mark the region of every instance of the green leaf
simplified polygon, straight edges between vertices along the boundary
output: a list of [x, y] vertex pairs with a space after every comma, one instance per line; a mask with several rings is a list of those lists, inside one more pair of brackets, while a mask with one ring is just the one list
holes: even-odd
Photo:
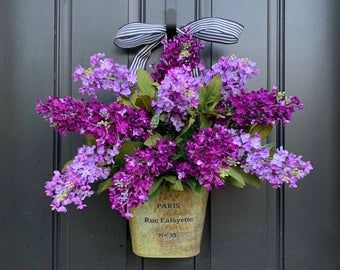
[[183, 181], [177, 180], [172, 184], [172, 188], [173, 190], [182, 191], [184, 190], [182, 182]]
[[176, 176], [172, 175], [165, 175], [161, 177], [164, 179], [164, 180], [173, 184], [178, 180]]
[[154, 82], [151, 84], [157, 88], [161, 85], [157, 82]]
[[197, 183], [196, 188], [196, 192], [200, 193], [205, 189], [198, 183]]
[[201, 111], [205, 111], [206, 109], [207, 104], [206, 103], [206, 88], [204, 87], [198, 89], [199, 95], [199, 108]]
[[181, 141], [182, 139], [181, 137], [188, 131], [195, 122], [196, 119], [194, 117], [190, 117], [187, 122], [184, 128], [181, 133], [177, 136], [176, 141], [177, 143]]
[[157, 141], [161, 138], [163, 137], [158, 133], [155, 133], [149, 137], [144, 143], [144, 145], [148, 146], [149, 147], [154, 147]]
[[226, 169], [222, 169], [220, 172], [220, 176], [223, 178], [225, 178], [229, 176], [231, 177], [241, 185], [244, 187], [246, 184], [245, 180], [242, 174], [233, 167], [230, 167]]
[[178, 149], [175, 155], [172, 156], [172, 159], [175, 160], [179, 159], [181, 158], [186, 159], [186, 141], [182, 141], [179, 143], [177, 143], [177, 149]]
[[217, 99], [209, 108], [208, 113], [214, 115], [216, 115], [217, 117], [218, 114], [214, 112], [215, 108], [219, 102], [220, 100], [221, 99]]
[[247, 174], [246, 173], [245, 178], [247, 184], [252, 186], [258, 189], [259, 189], [261, 185], [261, 181], [256, 176], [252, 174]]
[[262, 146], [269, 148], [275, 148], [276, 146], [276, 144], [274, 143], [267, 143], [269, 144], [265, 144]]
[[118, 102], [124, 105], [126, 105], [134, 107], [134, 103], [133, 105], [130, 99], [130, 98], [124, 96], [120, 96], [118, 100]]
[[99, 184], [98, 187], [97, 192], [95, 193], [100, 194], [111, 187], [112, 185], [112, 179], [110, 178], [108, 179], [107, 179]]
[[136, 150], [136, 149], [142, 145], [142, 143], [137, 141], [131, 142], [133, 141], [125, 141], [123, 145], [121, 146], [119, 150], [119, 154], [117, 155], [115, 160], [117, 165], [120, 166], [124, 163], [124, 159], [125, 155], [132, 155]]
[[155, 83], [152, 78], [150, 74], [145, 70], [141, 69], [138, 69], [137, 72], [137, 83], [140, 93], [143, 95], [149, 96], [151, 99], [155, 99], [156, 93], [155, 87]]
[[216, 75], [210, 82], [207, 87], [203, 87], [198, 90], [200, 95], [199, 109], [203, 112], [207, 112], [207, 106], [211, 104], [208, 111], [213, 111], [216, 106], [220, 98], [222, 86], [222, 81], [219, 75]]
[[140, 95], [142, 96], [138, 96], [135, 102], [135, 105], [140, 108], [144, 108], [147, 112], [150, 112], [152, 110], [151, 103], [152, 105], [151, 97], [147, 95]]
[[276, 150], [276, 144], [274, 143], [269, 143], [262, 146], [269, 148], [270, 148], [270, 155], [271, 157], [275, 154]]
[[197, 112], [195, 111], [197, 110], [192, 109], [188, 109], [187, 112], [190, 116], [195, 116]]
[[203, 188], [202, 190], [202, 187], [196, 179], [192, 178], [190, 178], [187, 182], [187, 184], [193, 192], [198, 192], [198, 193], [202, 192]]
[[160, 179], [159, 179], [155, 182], [154, 183], [152, 187], [149, 192], [149, 200], [155, 197], [161, 190], [164, 184], [164, 182], [162, 178]]
[[196, 190], [197, 181], [196, 180], [191, 178], [191, 180], [190, 178], [187, 182], [187, 184], [192, 191], [195, 192]]
[[154, 115], [151, 119], [151, 128], [153, 128], [153, 129], [157, 128], [158, 125], [160, 120], [160, 114], [158, 113]]
[[200, 129], [203, 129], [211, 126], [212, 123], [210, 122], [208, 118], [205, 114], [201, 114], [200, 117]]
[[120, 105], [121, 104], [126, 105], [134, 107], [134, 106], [128, 98], [123, 98], [125, 99], [121, 98], [119, 100]]
[[93, 136], [89, 135], [84, 136], [86, 137], [86, 142], [88, 146], [92, 146], [95, 145], [96, 141], [96, 140]]
[[267, 137], [268, 137], [272, 130], [273, 126], [271, 125], [254, 125], [250, 128], [249, 132], [252, 136], [253, 135], [256, 133], [263, 139]]
[[135, 91], [130, 95], [129, 99], [134, 106], [135, 106], [135, 103], [138, 96], [138, 95]]
[[258, 189], [260, 188], [261, 182], [258, 178], [258, 177], [253, 174], [247, 173], [246, 173], [241, 169], [243, 168], [236, 167], [235, 168], [243, 177], [246, 183], [247, 184], [252, 186]]
[[134, 92], [128, 97], [124, 96], [120, 96], [118, 100], [119, 103], [130, 106], [136, 108], [136, 107], [135, 103], [138, 96], [136, 92]]
[[206, 104], [211, 104], [215, 102], [220, 99], [221, 92], [222, 86], [222, 81], [220, 76], [218, 75], [216, 75], [209, 83], [206, 89], [205, 96]]
[[226, 178], [226, 181], [233, 186], [238, 188], [242, 188], [242, 189], [246, 186], [242, 184], [237, 181], [233, 178], [229, 176]]
[[178, 180], [176, 176], [172, 175], [164, 175], [159, 178], [163, 179], [161, 180], [171, 183], [171, 188], [178, 191], [183, 191], [184, 189], [182, 183], [182, 181]]
[[171, 157], [172, 160], [177, 160], [181, 158], [183, 156], [180, 154], [176, 154]]
[[70, 165], [73, 161], [73, 159], [72, 159], [68, 161], [64, 164], [64, 165], [61, 171], [63, 174], [66, 170], [68, 165]]

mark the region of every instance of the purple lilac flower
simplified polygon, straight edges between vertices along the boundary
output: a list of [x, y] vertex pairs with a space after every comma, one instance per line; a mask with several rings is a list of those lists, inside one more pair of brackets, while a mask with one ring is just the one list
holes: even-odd
[[273, 158], [270, 163], [270, 167], [272, 171], [270, 175], [266, 177], [271, 184], [275, 187], [280, 187], [284, 183], [288, 183], [290, 188], [297, 188], [296, 182], [300, 179], [306, 176], [313, 168], [310, 162], [302, 160], [302, 156], [298, 156], [285, 150], [281, 146], [273, 156]]
[[180, 131], [184, 125], [187, 118], [188, 112], [186, 112], [190, 109], [198, 108], [199, 102], [199, 95], [198, 88], [202, 86], [200, 78], [195, 78], [191, 77], [189, 73], [184, 70], [180, 68], [176, 68], [169, 70], [167, 74], [159, 87], [157, 100], [152, 103], [156, 113], [164, 113], [166, 117], [166, 121], [170, 122], [175, 126], [176, 131]]
[[113, 177], [112, 181], [112, 185], [109, 191], [109, 197], [112, 209], [116, 210], [124, 217], [130, 219], [132, 215], [129, 210], [138, 206], [148, 200], [148, 194], [153, 184], [153, 179], [163, 173], [167, 171], [173, 167], [173, 163], [170, 158], [176, 152], [176, 143], [162, 139], [157, 141], [156, 145], [156, 149], [150, 148], [149, 147], [142, 150], [137, 150], [134, 155], [125, 157], [125, 164], [121, 171], [117, 172]]
[[223, 85], [222, 92], [222, 97], [225, 98], [231, 93], [235, 94], [239, 94], [244, 91], [246, 82], [250, 79], [259, 74], [259, 69], [256, 68], [256, 63], [251, 61], [246, 58], [236, 58], [233, 56], [229, 57], [223, 56], [218, 61], [218, 62], [212, 65], [211, 69], [207, 71], [206, 75], [207, 83], [216, 75], [220, 75], [222, 80]]
[[118, 153], [118, 149], [112, 148], [105, 149], [103, 146], [99, 147], [93, 146], [83, 146], [78, 149], [77, 154], [70, 164], [68, 164], [64, 173], [58, 171], [54, 171], [54, 174], [51, 180], [47, 181], [45, 185], [45, 191], [46, 195], [52, 198], [51, 206], [53, 211], [62, 212], [66, 212], [67, 210], [65, 206], [74, 203], [77, 207], [77, 209], [82, 209], [87, 206], [83, 202], [86, 197], [91, 197], [94, 193], [91, 188], [91, 184], [101, 179], [106, 179], [110, 173], [110, 168], [103, 166], [114, 163], [113, 159]]
[[270, 148], [261, 145], [261, 138], [257, 134], [253, 135], [232, 129], [228, 129], [220, 125], [216, 125], [212, 128], [208, 128], [201, 130], [198, 134], [194, 135], [192, 140], [187, 143], [186, 152], [189, 160], [178, 164], [176, 169], [179, 179], [185, 180], [191, 176], [197, 177], [200, 184], [205, 188], [209, 190], [223, 186], [224, 182], [220, 175], [221, 171], [231, 166], [239, 165], [246, 173], [250, 173], [256, 175], [260, 180], [269, 182], [275, 188], [281, 187], [284, 183], [288, 183], [290, 188], [295, 188], [298, 180], [306, 176], [312, 169], [310, 161], [303, 161], [301, 157], [282, 149], [277, 149], [275, 154], [271, 157]]
[[97, 92], [101, 89], [108, 91], [112, 91], [119, 95], [129, 96], [131, 92], [130, 88], [135, 84], [137, 80], [135, 74], [127, 68], [127, 66], [118, 64], [111, 58], [105, 58], [105, 53], [98, 53], [90, 57], [89, 65], [91, 66], [89, 68], [85, 68], [79, 65], [76, 66], [73, 75], [73, 81], [80, 81], [82, 85], [79, 89], [80, 93], [89, 95], [95, 97], [97, 96]]
[[198, 172], [198, 181], [204, 188], [210, 191], [213, 188], [218, 188], [224, 186], [224, 182], [220, 175], [220, 171], [227, 168], [234, 163], [234, 161], [237, 156], [237, 151], [238, 149], [232, 137], [228, 132], [228, 130], [220, 126], [217, 126], [212, 128], [207, 128], [202, 130], [193, 136], [192, 140], [187, 142], [186, 153], [188, 157], [188, 161], [192, 164], [195, 165]]
[[298, 180], [306, 176], [313, 168], [310, 162], [302, 160], [302, 156], [298, 156], [285, 150], [281, 146], [275, 153], [271, 159], [262, 151], [248, 154], [246, 159], [244, 165], [241, 166], [245, 172], [249, 172], [254, 174], [259, 177], [260, 180], [266, 180], [275, 188], [281, 187], [284, 183], [288, 184], [290, 188], [296, 188]]
[[179, 163], [176, 167], [176, 171], [177, 173], [178, 179], [186, 181], [189, 177], [197, 177], [197, 173], [196, 166], [192, 164], [189, 162], [184, 161], [184, 162]]
[[188, 32], [188, 29], [184, 29], [184, 34], [180, 34], [176, 36], [171, 40], [163, 39], [162, 42], [164, 45], [164, 50], [162, 56], [158, 65], [153, 65], [156, 71], [151, 74], [154, 80], [160, 83], [168, 72], [169, 70], [174, 68], [179, 67], [183, 68], [188, 71], [191, 71], [197, 68], [200, 70], [204, 70], [204, 65], [202, 60], [200, 57], [200, 51], [204, 48], [204, 44], [195, 38], [192, 34]]
[[235, 143], [239, 148], [237, 158], [240, 163], [241, 168], [247, 173], [250, 173], [255, 175], [261, 180], [269, 182], [274, 188], [279, 188], [285, 183], [289, 184], [289, 188], [297, 188], [296, 182], [307, 175], [313, 169], [311, 163], [308, 161], [303, 161], [301, 156], [298, 156], [285, 150], [281, 147], [277, 149], [273, 156], [271, 157], [269, 148], [261, 145], [261, 138], [257, 135], [249, 136], [251, 134], [234, 131], [236, 130], [229, 129], [228, 131], [230, 135], [232, 135]]
[[[94, 101], [90, 103], [86, 101], [82, 100], [75, 99], [68, 96], [63, 98], [56, 98], [50, 97], [45, 101], [38, 100], [36, 107], [36, 112], [42, 115], [47, 120], [48, 120], [52, 127], [56, 129], [61, 135], [65, 135], [67, 131], [74, 132], [78, 132], [84, 129], [87, 124], [94, 122], [92, 119], [92, 114], [90, 114], [93, 110], [98, 111], [97, 107], [100, 106], [98, 102]], [[99, 121], [100, 117], [96, 120]]]
[[286, 97], [284, 93], [279, 91], [275, 86], [270, 90], [266, 90], [262, 88], [260, 90], [248, 92], [243, 92], [238, 95], [229, 95], [226, 101], [227, 107], [231, 108], [233, 113], [230, 120], [240, 128], [243, 129], [255, 124], [272, 125], [279, 123], [281, 120], [285, 125], [291, 121], [293, 112], [303, 109], [303, 105], [297, 97]]
[[219, 126], [221, 128], [225, 129], [232, 138], [238, 149], [237, 152], [237, 159], [238, 161], [242, 161], [247, 154], [250, 153], [257, 151], [264, 151], [266, 156], [269, 156], [269, 148], [263, 147], [261, 143], [261, 139], [259, 135], [256, 133], [253, 135], [249, 135], [251, 134], [247, 133], [233, 129], [226, 129], [225, 127]]
[[97, 141], [97, 144], [101, 145], [105, 143], [112, 145], [118, 145], [126, 139], [146, 139], [150, 134], [150, 120], [146, 112], [142, 109], [137, 109], [114, 102], [107, 105], [101, 102], [94, 100], [88, 101], [67, 97], [61, 98], [54, 98], [50, 97], [44, 102], [38, 101], [36, 109], [37, 113], [41, 114], [50, 122], [51, 126], [57, 130], [60, 134], [65, 135], [67, 131], [76, 132], [83, 134], [94, 136]]

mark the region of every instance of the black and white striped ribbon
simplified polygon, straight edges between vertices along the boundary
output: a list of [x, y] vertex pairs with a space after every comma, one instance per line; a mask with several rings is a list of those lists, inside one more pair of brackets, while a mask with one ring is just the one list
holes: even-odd
[[[145, 68], [147, 62], [153, 49], [159, 45], [161, 41], [166, 35], [166, 25], [139, 23], [132, 23], [122, 26], [117, 32], [114, 41], [116, 45], [122, 48], [133, 48], [145, 45], [135, 56], [129, 68], [135, 72], [140, 68]], [[202, 40], [216, 43], [229, 44], [233, 44], [237, 43], [243, 30], [243, 25], [236, 22], [220, 18], [204, 18], [190, 23], [181, 28], [186, 28], [196, 37]], [[182, 29], [177, 27], [177, 33], [183, 33]]]

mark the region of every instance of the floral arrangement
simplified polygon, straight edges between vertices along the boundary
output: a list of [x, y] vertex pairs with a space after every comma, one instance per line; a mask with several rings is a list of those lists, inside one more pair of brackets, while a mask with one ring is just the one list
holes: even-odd
[[[93, 196], [95, 185], [98, 193], [108, 190], [111, 207], [127, 219], [132, 218], [131, 209], [137, 207], [158, 194], [162, 188], [170, 188], [181, 191], [186, 185], [194, 192], [199, 192], [203, 189], [210, 191], [215, 188], [220, 188], [228, 184], [241, 188], [250, 185], [257, 187], [263, 182], [267, 182], [274, 188], [279, 188], [286, 184], [291, 188], [297, 188], [297, 181], [307, 175], [312, 169], [311, 163], [282, 148], [276, 149], [273, 144], [264, 144], [274, 125], [281, 123], [285, 125], [291, 121], [293, 112], [304, 108], [297, 97], [288, 97], [275, 86], [271, 89], [246, 90], [246, 82], [259, 74], [256, 64], [248, 59], [231, 57], [222, 57], [210, 68], [205, 67], [199, 53], [204, 45], [187, 32], [170, 40], [164, 39], [164, 51], [159, 63], [153, 66], [154, 72], [150, 74], [146, 71], [141, 69], [135, 74], [125, 66], [120, 64], [100, 53], [90, 56], [89, 67], [76, 66], [73, 73], [73, 80], [80, 82], [79, 92], [84, 95], [89, 95], [88, 99], [78, 99], [68, 96], [60, 98], [49, 97], [46, 101], [38, 101], [36, 111], [44, 117], [56, 131], [63, 135], [71, 131], [87, 136], [87, 144], [79, 148], [74, 159], [66, 163], [62, 171], [54, 171], [54, 176], [45, 183], [46, 195], [52, 198], [51, 208], [58, 212], [67, 212], [66, 205], [75, 204], [79, 210], [85, 207], [85, 198]], [[106, 105], [97, 99], [98, 91], [110, 91], [117, 100]]]

